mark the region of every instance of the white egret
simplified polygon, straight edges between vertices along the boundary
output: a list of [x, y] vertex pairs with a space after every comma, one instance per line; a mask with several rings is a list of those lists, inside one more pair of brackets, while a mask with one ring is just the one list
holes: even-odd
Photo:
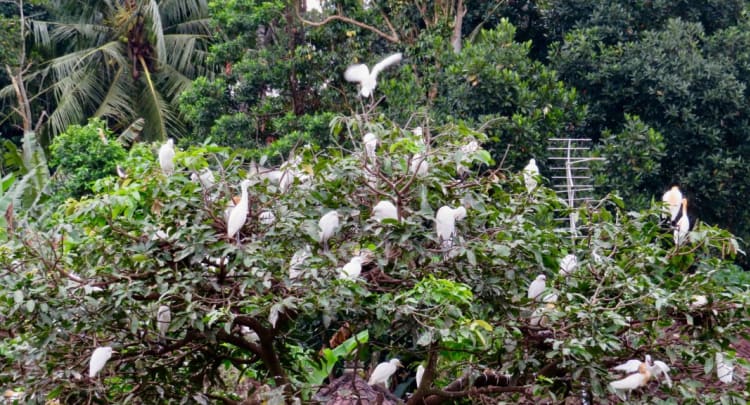
[[670, 217], [670, 223], [674, 225], [674, 223], [680, 211], [683, 196], [678, 186], [674, 186], [669, 190], [663, 194], [662, 200], [666, 205], [665, 210], [669, 213]]
[[613, 370], [621, 371], [625, 373], [633, 373], [638, 371], [641, 365], [645, 363], [647, 367], [651, 365], [652, 361], [651, 356], [647, 354], [643, 362], [639, 360], [635, 359], [628, 360], [628, 361], [617, 366], [613, 367]]
[[529, 286], [527, 296], [530, 299], [536, 299], [541, 296], [544, 291], [546, 287], [546, 276], [540, 273], [536, 278]]
[[215, 178], [212, 171], [209, 168], [205, 168], [200, 171], [200, 174], [192, 173], [190, 177], [193, 182], [198, 182], [204, 188], [208, 188], [212, 187], [215, 183]]
[[391, 219], [398, 220], [398, 212], [396, 206], [388, 200], [382, 200], [377, 203], [373, 208], [372, 217], [379, 222], [385, 219]]
[[537, 178], [539, 175], [539, 170], [537, 166], [534, 158], [531, 158], [528, 164], [524, 167], [523, 171], [525, 186], [528, 192], [530, 193], [537, 187], [538, 183]]
[[366, 157], [372, 162], [374, 162], [376, 158], [376, 153], [375, 153], [377, 145], [378, 140], [374, 133], [369, 132], [364, 135], [363, 139], [363, 143], [365, 147]]
[[327, 250], [327, 242], [330, 238], [336, 231], [339, 226], [339, 216], [338, 211], [332, 210], [321, 217], [318, 224], [320, 229], [319, 234], [319, 242], [323, 244]]
[[677, 223], [676, 228], [674, 231], [674, 238], [675, 244], [679, 244], [685, 241], [689, 231], [690, 226], [690, 222], [687, 213], [687, 199], [683, 198], [682, 201], [682, 215]]
[[361, 256], [353, 256], [349, 262], [340, 269], [339, 274], [339, 278], [344, 279], [348, 279], [353, 281], [357, 279], [361, 272], [362, 264], [363, 260]]
[[370, 97], [377, 85], [377, 75], [384, 69], [401, 61], [402, 57], [402, 53], [395, 53], [382, 60], [373, 66], [372, 71], [370, 71], [366, 65], [360, 64], [349, 66], [344, 73], [344, 77], [347, 81], [354, 82], [358, 82], [360, 85], [360, 89], [359, 94], [363, 97]]
[[312, 256], [311, 248], [308, 244], [304, 248], [299, 250], [295, 252], [290, 261], [289, 268], [289, 275], [290, 279], [296, 279], [301, 275], [302, 271], [302, 267], [305, 261]]
[[672, 386], [672, 381], [669, 375], [670, 368], [667, 364], [662, 361], [656, 360], [654, 362], [654, 366], [650, 368], [650, 371], [655, 378], [659, 378], [662, 374], [669, 388], [673, 387]]
[[261, 212], [258, 217], [260, 223], [264, 225], [270, 225], [274, 223], [276, 219], [276, 218], [275, 214], [271, 211], [266, 210]]
[[93, 352], [90, 359], [89, 372], [89, 378], [95, 378], [98, 373], [102, 370], [108, 360], [111, 358], [113, 351], [112, 347], [106, 346], [102, 347], [97, 347]]
[[388, 382], [391, 376], [396, 372], [397, 368], [403, 366], [398, 358], [394, 358], [389, 361], [381, 363], [375, 368], [370, 377], [368, 383], [369, 385], [384, 384], [388, 388]]
[[716, 360], [716, 368], [717, 376], [721, 382], [727, 384], [731, 384], [733, 379], [733, 375], [734, 367], [731, 363], [724, 359], [724, 355], [720, 352], [716, 352], [715, 356]]
[[160, 165], [162, 170], [165, 175], [171, 175], [174, 171], [174, 161], [175, 153], [173, 141], [170, 137], [167, 142], [160, 147], [158, 155]]
[[420, 387], [423, 376], [425, 370], [424, 366], [420, 364], [417, 368], [416, 373], [416, 385], [418, 389]]
[[700, 308], [704, 306], [708, 303], [707, 297], [704, 295], [692, 295], [691, 298], [691, 302], [689, 306], [689, 308], [694, 310]]
[[455, 221], [460, 220], [465, 218], [467, 214], [466, 210], [462, 205], [454, 209], [448, 206], [443, 206], [437, 210], [435, 218], [436, 228], [436, 232], [442, 248], [446, 250], [451, 248], [453, 243], [453, 238], [455, 234]]
[[413, 155], [410, 165], [409, 172], [412, 174], [416, 173], [417, 176], [421, 177], [426, 175], [429, 167], [428, 163], [426, 159], [422, 153], [417, 153]]
[[157, 325], [160, 337], [164, 337], [166, 334], [168, 332], [171, 320], [171, 312], [169, 307], [165, 305], [162, 305], [158, 307], [156, 319]]
[[470, 155], [474, 153], [479, 150], [479, 145], [477, 141], [472, 140], [472, 141], [465, 145], [461, 146], [460, 150], [463, 155], [460, 162], [457, 165], [457, 172], [459, 175], [463, 175], [468, 172], [468, 168], [463, 164], [471, 161]]
[[240, 183], [241, 193], [241, 197], [239, 202], [232, 210], [229, 216], [227, 227], [227, 236], [230, 238], [237, 235], [239, 240], [239, 231], [243, 226], [247, 218], [249, 207], [248, 194], [247, 190], [250, 184], [250, 181], [246, 179]]
[[572, 254], [568, 254], [561, 260], [559, 274], [566, 277], [573, 273], [576, 269], [578, 265], [576, 256]]
[[638, 372], [630, 375], [622, 379], [610, 382], [609, 385], [612, 389], [619, 390], [630, 391], [642, 386], [646, 385], [651, 377], [651, 373], [648, 367], [644, 362], [638, 367]]

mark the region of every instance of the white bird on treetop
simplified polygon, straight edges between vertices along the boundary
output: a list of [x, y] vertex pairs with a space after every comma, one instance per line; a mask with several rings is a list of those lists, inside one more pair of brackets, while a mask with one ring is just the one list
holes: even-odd
[[670, 223], [674, 224], [675, 221], [680, 211], [683, 196], [678, 186], [674, 186], [669, 190], [663, 194], [662, 200], [666, 205], [666, 210], [670, 216]]
[[241, 191], [241, 197], [239, 202], [230, 212], [227, 228], [227, 236], [230, 238], [236, 235], [243, 226], [247, 218], [249, 207], [248, 194], [247, 190], [250, 184], [250, 180], [245, 179], [240, 183]]
[[729, 362], [724, 359], [723, 353], [719, 352], [716, 352], [716, 368], [717, 376], [722, 383], [728, 384], [732, 383], [734, 366]]
[[560, 265], [560, 269], [559, 273], [564, 276], [568, 276], [574, 272], [578, 265], [576, 256], [572, 254], [568, 254], [561, 260]]
[[398, 220], [398, 213], [397, 208], [394, 204], [387, 200], [382, 200], [376, 204], [373, 208], [372, 217], [379, 222], [385, 219], [391, 219]]
[[353, 281], [357, 279], [361, 272], [362, 264], [363, 260], [361, 256], [353, 256], [349, 262], [340, 269], [339, 274], [339, 279], [348, 279]]
[[174, 161], [175, 153], [173, 141], [170, 137], [160, 148], [158, 154], [160, 166], [162, 170], [165, 175], [171, 175], [174, 170]]
[[536, 299], [541, 296], [544, 291], [546, 287], [546, 276], [540, 273], [536, 278], [529, 286], [527, 296], [530, 299]]
[[402, 57], [402, 53], [395, 53], [382, 60], [373, 66], [372, 71], [371, 72], [365, 64], [360, 64], [349, 66], [344, 73], [344, 77], [347, 81], [360, 83], [360, 89], [359, 94], [363, 97], [370, 97], [377, 85], [377, 75], [384, 69], [401, 61]]
[[644, 362], [638, 367], [638, 372], [630, 375], [622, 379], [610, 382], [609, 386], [616, 390], [624, 390], [628, 391], [633, 390], [639, 387], [646, 385], [651, 377], [651, 373], [648, 367]]
[[423, 376], [425, 370], [424, 366], [420, 364], [417, 368], [416, 373], [416, 385], [418, 389], [420, 387]]
[[168, 331], [171, 320], [171, 312], [169, 307], [165, 305], [161, 305], [157, 311], [157, 315], [156, 319], [157, 323], [157, 328], [159, 332], [159, 337], [164, 337]]
[[90, 359], [89, 372], [89, 378], [95, 378], [97, 375], [103, 368], [108, 360], [111, 358], [113, 351], [112, 347], [106, 346], [96, 348], [93, 352]]
[[683, 198], [682, 201], [682, 215], [677, 223], [676, 228], [673, 233], [674, 237], [675, 244], [679, 244], [685, 241], [689, 232], [690, 224], [687, 212], [687, 199]]
[[538, 186], [537, 178], [539, 175], [539, 170], [537, 166], [534, 158], [530, 159], [528, 164], [524, 167], [523, 171], [525, 186], [528, 192], [530, 193]]
[[377, 145], [378, 140], [374, 133], [369, 132], [364, 135], [363, 140], [363, 144], [364, 144], [367, 157], [371, 162], [374, 162], [376, 158], [376, 154], [375, 152]]
[[338, 211], [332, 210], [321, 217], [318, 224], [320, 229], [319, 234], [319, 242], [324, 244], [327, 249], [327, 242], [330, 238], [336, 231], [339, 226], [339, 216]]
[[453, 238], [455, 234], [455, 224], [456, 220], [460, 220], [465, 218], [467, 214], [466, 210], [462, 205], [454, 209], [448, 206], [442, 206], [437, 212], [435, 217], [436, 229], [437, 235], [443, 249], [450, 249], [452, 246]]
[[381, 363], [375, 368], [369, 379], [368, 384], [373, 385], [384, 383], [387, 388], [388, 386], [388, 381], [392, 375], [396, 372], [397, 368], [403, 366], [398, 358], [394, 358], [389, 361]]

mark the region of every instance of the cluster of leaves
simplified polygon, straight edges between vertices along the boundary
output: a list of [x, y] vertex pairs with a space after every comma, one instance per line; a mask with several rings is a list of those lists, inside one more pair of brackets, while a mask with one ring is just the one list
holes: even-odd
[[[165, 178], [155, 161], [155, 148], [135, 145], [123, 166], [129, 178], [108, 177], [97, 182], [91, 197], [52, 207], [39, 219], [24, 217], [0, 246], [0, 310], [2, 314], [0, 382], [22, 389], [27, 401], [104, 402], [229, 399], [246, 399], [245, 386], [274, 386], [257, 392], [307, 399], [319, 388], [321, 373], [338, 372], [340, 356], [377, 360], [399, 357], [409, 370], [422, 361], [428, 365], [421, 393], [409, 399], [413, 402], [463, 376], [489, 369], [512, 375], [504, 399], [518, 402], [572, 396], [583, 388], [604, 399], [609, 365], [645, 352], [666, 360], [682, 375], [674, 389], [642, 394], [645, 399], [670, 395], [707, 400], [746, 396], [746, 391], [724, 392], [701, 387], [688, 372], [696, 367], [711, 373], [715, 351], [730, 352], [730, 341], [748, 328], [748, 289], [730, 276], [718, 282], [715, 275], [732, 273], [736, 242], [727, 232], [701, 224], [690, 234], [692, 243], [674, 247], [671, 233], [658, 226], [658, 211], [626, 212], [620, 200], [613, 197], [578, 212], [585, 235], [573, 240], [554, 217], [568, 214], [553, 192], [542, 187], [528, 193], [519, 174], [495, 172], [478, 175], [480, 166], [494, 164], [486, 151], [464, 152], [460, 146], [486, 136], [454, 124], [435, 129], [425, 141], [390, 121], [370, 122], [341, 118], [332, 123], [337, 135], [359, 140], [363, 132], [374, 131], [380, 141], [375, 162], [366, 158], [359, 143], [354, 153], [332, 147], [323, 155], [310, 148], [299, 148], [293, 184], [286, 190], [242, 159], [243, 152], [210, 145], [177, 152], [175, 174]], [[545, 328], [531, 326], [528, 318], [539, 304], [526, 299], [527, 286], [539, 273], [548, 275], [548, 292], [560, 296]], [[237, 239], [226, 237], [225, 210], [241, 179], [250, 178], [248, 218]], [[457, 223], [453, 251], [444, 252], [434, 230], [435, 211], [443, 205], [466, 207], [468, 216]], [[361, 339], [348, 342], [345, 350], [323, 352], [324, 360], [315, 358], [319, 347], [345, 322]], [[83, 372], [94, 347], [111, 345], [116, 351], [97, 382]], [[342, 224], [325, 249], [318, 242], [318, 218], [335, 208]], [[339, 268], [355, 254], [373, 258], [356, 281], [339, 279]], [[386, 198], [399, 208], [400, 221], [371, 219], [372, 206]], [[160, 304], [170, 307], [173, 319], [164, 338], [157, 333], [155, 314]], [[569, 277], [558, 276], [559, 260], [569, 252], [579, 257], [580, 269]], [[414, 153], [422, 153], [430, 170], [423, 176], [409, 171]], [[216, 184], [207, 187], [189, 178], [207, 167], [215, 173]], [[290, 273], [290, 257], [309, 248], [296, 277]], [[710, 305], [697, 309], [689, 307], [693, 294], [707, 295]], [[399, 374], [402, 393], [411, 380]]]

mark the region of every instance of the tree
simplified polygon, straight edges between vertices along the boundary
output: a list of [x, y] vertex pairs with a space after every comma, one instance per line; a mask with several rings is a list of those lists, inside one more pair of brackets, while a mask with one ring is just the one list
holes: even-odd
[[[532, 403], [581, 395], [582, 389], [603, 401], [613, 397], [605, 385], [614, 378], [606, 367], [648, 353], [671, 364], [678, 385], [633, 393], [646, 401], [674, 396], [684, 400], [719, 401], [748, 395], [741, 389], [715, 390], [696, 381], [695, 368], [712, 372], [717, 350], [731, 356], [731, 343], [748, 328], [748, 297], [730, 259], [737, 251], [737, 241], [724, 231], [701, 223], [690, 235], [691, 242], [675, 246], [670, 232], [658, 226], [660, 209], [629, 213], [614, 195], [578, 212], [586, 231], [574, 244], [555, 219], [564, 204], [544, 186], [527, 193], [520, 173], [477, 170], [494, 164], [484, 149], [462, 149], [470, 138], [484, 143], [485, 135], [455, 124], [432, 128], [431, 138], [422, 138], [386, 119], [364, 120], [360, 117], [336, 119], [331, 125], [339, 135], [357, 139], [370, 130], [379, 138], [375, 162], [366, 158], [359, 143], [354, 152], [335, 148], [319, 154], [309, 147], [297, 151], [302, 160], [287, 168], [295, 177], [288, 189], [248, 167], [240, 152], [210, 145], [177, 152], [175, 174], [165, 178], [155, 160], [155, 148], [140, 144], [132, 149], [125, 166], [131, 177], [100, 179], [94, 196], [53, 208], [55, 214], [36, 220], [26, 217], [0, 248], [2, 329], [0, 379], [23, 391], [27, 400], [134, 402], [294, 399], [310, 400], [330, 372], [338, 373], [344, 359], [360, 370], [383, 360], [398, 356], [408, 369], [396, 375], [397, 392], [411, 391], [409, 375], [419, 362], [426, 367], [421, 387], [408, 402], [438, 403], [462, 397]], [[241, 180], [250, 178], [249, 217], [238, 238], [226, 238], [225, 209]], [[530, 318], [541, 304], [525, 299], [528, 283], [541, 273], [547, 275], [548, 294], [557, 294], [556, 306], [546, 307], [542, 325], [532, 326]], [[438, 207], [466, 207], [467, 215], [456, 223], [455, 239], [448, 245], [436, 238], [433, 220]], [[94, 348], [103, 346], [116, 350], [95, 382], [83, 371]], [[326, 248], [317, 242], [319, 217], [335, 208], [341, 225]], [[371, 207], [384, 198], [398, 206], [399, 220], [373, 221]], [[357, 280], [340, 279], [340, 268], [356, 254], [368, 260]], [[568, 277], [557, 274], [561, 258], [570, 252], [578, 257], [580, 268]], [[321, 349], [321, 343], [349, 328], [352, 334], [342, 350]], [[164, 337], [159, 336], [155, 312], [163, 304], [171, 309], [171, 322]], [[216, 174], [217, 184], [206, 187], [188, 177], [208, 167]], [[423, 176], [410, 168], [417, 152], [426, 158], [427, 171]], [[709, 298], [705, 307], [690, 306], [696, 294]], [[471, 169], [458, 177], [457, 163]]]

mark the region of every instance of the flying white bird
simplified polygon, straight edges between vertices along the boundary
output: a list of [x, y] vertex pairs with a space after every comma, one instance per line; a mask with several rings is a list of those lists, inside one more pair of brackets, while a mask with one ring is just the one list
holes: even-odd
[[572, 254], [568, 254], [561, 260], [559, 274], [566, 277], [570, 275], [577, 268], [578, 264], [576, 256]]
[[523, 173], [526, 190], [530, 193], [538, 186], [537, 178], [539, 175], [539, 170], [537, 166], [534, 158], [533, 157], [525, 167], [524, 166]]
[[418, 389], [420, 387], [423, 376], [425, 370], [424, 366], [420, 364], [417, 369], [416, 372], [416, 385]]
[[391, 376], [396, 372], [397, 368], [402, 366], [400, 360], [396, 358], [392, 358], [389, 362], [384, 362], [379, 364], [374, 370], [369, 379], [368, 383], [369, 385], [384, 384], [388, 388], [388, 382]]
[[175, 153], [173, 141], [170, 137], [167, 142], [160, 147], [158, 155], [160, 165], [162, 170], [165, 175], [171, 175], [174, 171], [174, 161]]
[[465, 218], [467, 214], [466, 210], [462, 205], [454, 209], [448, 206], [443, 206], [437, 210], [435, 218], [436, 228], [436, 232], [442, 248], [446, 250], [451, 248], [453, 244], [453, 238], [455, 234], [455, 224], [456, 220], [460, 220]]
[[371, 162], [374, 162], [376, 158], [376, 153], [375, 153], [378, 141], [376, 136], [371, 132], [369, 132], [364, 135], [363, 140], [363, 144], [364, 144], [367, 157]]
[[676, 228], [673, 233], [674, 237], [675, 244], [683, 243], [686, 239], [689, 232], [690, 222], [687, 213], [687, 199], [683, 198], [682, 201], [682, 215], [677, 223]]
[[681, 204], [683, 199], [683, 196], [678, 186], [674, 186], [669, 190], [663, 194], [662, 200], [666, 205], [665, 210], [670, 216], [670, 223], [674, 225], [676, 219], [680, 211]]
[[535, 280], [529, 285], [527, 296], [530, 299], [536, 299], [541, 296], [546, 287], [546, 276], [542, 274], [537, 276]]
[[719, 352], [716, 352], [716, 368], [717, 376], [721, 382], [727, 384], [731, 384], [733, 379], [733, 374], [734, 366], [729, 362], [724, 359], [723, 353]]
[[379, 222], [385, 219], [391, 219], [398, 220], [398, 212], [396, 206], [388, 200], [382, 200], [376, 204], [373, 208], [372, 217]]
[[200, 174], [192, 173], [190, 177], [193, 182], [198, 182], [204, 188], [208, 188], [212, 187], [215, 183], [215, 178], [213, 172], [209, 168], [205, 168], [200, 171]]
[[639, 367], [638, 372], [630, 375], [622, 379], [610, 382], [609, 386], [616, 390], [621, 390], [628, 391], [633, 390], [639, 387], [646, 385], [648, 381], [651, 377], [651, 373], [648, 367], [644, 362]]
[[239, 202], [231, 211], [227, 226], [227, 236], [230, 238], [236, 235], [243, 226], [247, 218], [249, 207], [248, 194], [247, 190], [250, 184], [250, 180], [245, 179], [240, 183], [241, 191], [241, 197]]
[[93, 352], [90, 359], [89, 372], [89, 378], [95, 378], [97, 375], [103, 368], [108, 360], [111, 358], [113, 351], [112, 347], [106, 346], [96, 348]]
[[165, 305], [161, 305], [158, 309], [156, 318], [157, 322], [157, 326], [159, 333], [160, 337], [164, 337], [168, 331], [171, 320], [171, 312], [169, 307]]
[[360, 95], [363, 97], [370, 97], [377, 85], [377, 75], [384, 69], [401, 61], [402, 57], [402, 53], [395, 53], [382, 60], [373, 66], [372, 71], [370, 71], [366, 65], [360, 64], [349, 66], [344, 73], [344, 77], [347, 81], [360, 83]]
[[290, 279], [295, 279], [299, 277], [302, 273], [302, 267], [305, 261], [312, 256], [311, 248], [308, 244], [304, 248], [299, 250], [295, 252], [290, 261], [289, 268], [289, 275]]
[[412, 174], [416, 173], [417, 176], [421, 177], [427, 175], [429, 165], [422, 153], [417, 153], [412, 156], [409, 171]]
[[353, 281], [357, 279], [361, 272], [362, 264], [363, 260], [361, 256], [353, 256], [349, 262], [340, 269], [339, 274], [339, 279], [348, 279]]
[[320, 229], [319, 234], [319, 242], [324, 244], [327, 250], [327, 242], [330, 238], [336, 231], [339, 226], [339, 214], [334, 210], [327, 213], [321, 217], [318, 224]]

